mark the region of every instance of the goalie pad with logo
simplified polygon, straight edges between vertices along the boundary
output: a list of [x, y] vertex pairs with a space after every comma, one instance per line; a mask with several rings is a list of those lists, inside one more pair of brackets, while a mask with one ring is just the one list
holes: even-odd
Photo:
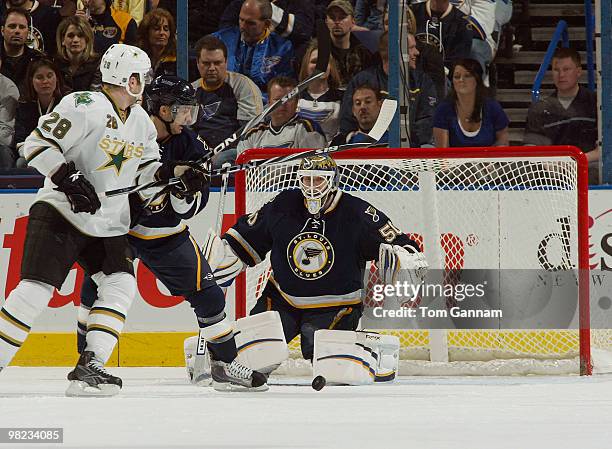
[[315, 335], [313, 366], [313, 377], [323, 376], [328, 384], [357, 385], [363, 385], [394, 380], [397, 374], [399, 361], [399, 338], [395, 336], [384, 335], [371, 332], [327, 330], [316, 330]]

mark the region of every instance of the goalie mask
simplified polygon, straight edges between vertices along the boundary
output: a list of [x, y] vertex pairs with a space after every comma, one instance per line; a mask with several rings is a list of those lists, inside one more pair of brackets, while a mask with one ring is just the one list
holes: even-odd
[[308, 211], [313, 215], [317, 214], [321, 210], [328, 198], [334, 194], [338, 187], [338, 170], [336, 162], [328, 155], [317, 155], [304, 158], [301, 163], [297, 172], [300, 188], [305, 198]]

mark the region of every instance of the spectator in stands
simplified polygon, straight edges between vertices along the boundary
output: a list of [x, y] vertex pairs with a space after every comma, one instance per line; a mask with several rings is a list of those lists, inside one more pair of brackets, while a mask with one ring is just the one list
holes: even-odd
[[[14, 154], [10, 147], [13, 140], [16, 109], [19, 96], [19, 92], [17, 87], [14, 82], [4, 75], [0, 74], [0, 168], [11, 168], [14, 164]], [[2, 65], [2, 59], [0, 54], [0, 70]]]
[[[224, 42], [211, 35], [202, 38], [196, 43], [197, 65], [201, 78], [193, 83], [200, 106], [200, 113], [196, 122], [192, 127], [207, 143], [210, 147], [214, 148], [264, 110], [260, 89], [250, 79], [241, 74], [228, 71], [227, 66], [227, 51]], [[213, 160], [213, 166], [220, 166], [228, 160], [236, 159], [235, 149], [231, 151], [225, 151], [216, 156]]]
[[147, 1], [143, 0], [114, 0], [113, 5], [114, 9], [128, 13], [135, 21], [138, 25], [143, 19], [145, 12], [147, 8]]
[[[293, 46], [294, 52], [300, 59], [311, 37], [314, 33], [315, 13], [312, 0], [271, 0], [272, 14], [271, 18], [272, 24], [272, 30], [282, 37], [291, 41]], [[230, 27], [235, 25], [238, 21], [241, 7], [245, 0], [232, 0], [223, 13], [219, 24], [220, 28]]]
[[351, 32], [355, 26], [354, 12], [352, 4], [347, 0], [334, 0], [328, 4], [326, 12], [326, 24], [329, 29], [332, 43], [331, 53], [337, 61], [341, 79], [341, 88], [345, 87], [354, 75], [372, 65], [372, 54]]
[[19, 155], [16, 166], [21, 169], [26, 166], [21, 149], [23, 143], [29, 134], [36, 128], [40, 116], [47, 114], [52, 111], [66, 93], [61, 74], [57, 66], [52, 60], [45, 58], [40, 58], [33, 61], [28, 67], [25, 82], [24, 92], [19, 101], [16, 113], [14, 142]]
[[528, 112], [524, 141], [524, 145], [573, 145], [583, 150], [589, 162], [589, 182], [594, 184], [598, 183], [598, 163], [601, 151], [597, 144], [598, 129], [597, 122], [597, 94], [578, 85], [582, 72], [580, 54], [573, 48], [558, 48], [553, 56], [552, 63], [553, 80], [556, 90], [552, 95], [531, 105]]
[[469, 57], [472, 44], [472, 27], [465, 18], [464, 14], [446, 0], [427, 0], [427, 1], [410, 5], [411, 11], [414, 15], [416, 26], [415, 36], [418, 40], [432, 45], [442, 54], [445, 67], [449, 70], [456, 59]]
[[62, 74], [66, 87], [73, 92], [82, 91], [100, 90], [102, 82], [99, 68], [100, 58], [93, 50], [94, 37], [92, 28], [86, 20], [79, 16], [73, 16], [64, 18], [58, 28], [56, 37], [57, 53], [55, 60]]
[[[357, 126], [348, 132], [336, 135], [330, 144], [335, 145], [340, 145], [350, 143], [361, 143], [370, 141], [366, 134], [371, 131], [378, 118], [383, 101], [383, 95], [379, 89], [368, 84], [363, 84], [355, 87], [352, 96], [352, 112], [357, 122]], [[387, 130], [378, 142], [383, 146], [387, 146], [389, 137]]]
[[[222, 15], [225, 9], [228, 4], [228, 0], [200, 0], [198, 1], [192, 1], [188, 2], [188, 40], [190, 48], [194, 48], [198, 40], [202, 37], [215, 32], [222, 28], [219, 24]], [[160, 7], [169, 11], [176, 19], [176, 0], [154, 0], [150, 2], [153, 9]], [[238, 21], [237, 19], [230, 25], [235, 25]]]
[[452, 88], [448, 98], [439, 103], [434, 115], [433, 126], [433, 131], [435, 146], [439, 148], [452, 147], [485, 147], [497, 145], [505, 146], [509, 145], [508, 125], [509, 121], [500, 104], [488, 95], [488, 91], [483, 82], [482, 67], [478, 61], [471, 59], [458, 59], [451, 69]]
[[6, 4], [1, 6], [0, 9], [21, 8], [25, 9], [30, 14], [29, 31], [27, 38], [26, 45], [32, 49], [52, 55], [55, 53], [55, 32], [62, 18], [60, 14], [60, 9], [43, 4], [36, 0], [6, 0]]
[[282, 75], [291, 76], [293, 72], [292, 65], [294, 54], [291, 42], [272, 31], [272, 16], [273, 10], [269, 0], [245, 0], [240, 10], [239, 25], [222, 29], [213, 34], [225, 43], [228, 51], [228, 70], [242, 74], [250, 78], [260, 89], [264, 97], [266, 96], [267, 84], [274, 77]]
[[376, 31], [383, 31], [383, 20], [384, 14], [387, 4], [387, 0], [355, 0], [355, 19], [357, 26], [362, 27], [367, 30]]
[[436, 88], [431, 78], [418, 67], [418, 58], [420, 54], [414, 34], [408, 32], [409, 80], [409, 98], [409, 139], [410, 147], [415, 147], [432, 146], [433, 142], [433, 120], [434, 114], [438, 100]]
[[[270, 122], [262, 123], [252, 128], [248, 133], [245, 139], [238, 143], [237, 150], [238, 155], [249, 148], [321, 148], [326, 146], [326, 140], [322, 131], [315, 122], [298, 116], [297, 111], [298, 98], [294, 98], [278, 108], [270, 114]], [[297, 81], [291, 78], [281, 76], [271, 79], [268, 85], [268, 95], [270, 104], [281, 98], [297, 86]]]
[[95, 52], [101, 55], [113, 44], [120, 43], [135, 45], [137, 40], [137, 26], [136, 22], [131, 15], [123, 11], [116, 10], [112, 5], [112, 0], [82, 0], [83, 4], [83, 8], [77, 10], [76, 15], [80, 15], [89, 20], [94, 32], [94, 48]]
[[0, 50], [3, 63], [1, 69], [1, 73], [13, 81], [22, 93], [22, 83], [25, 78], [28, 65], [31, 60], [41, 56], [41, 53], [26, 46], [27, 37], [29, 33], [30, 15], [24, 8], [9, 8], [6, 13], [2, 30], [3, 43]]
[[147, 13], [144, 17], [138, 28], [137, 34], [138, 38], [137, 42], [137, 46], [144, 50], [151, 60], [151, 64], [154, 74], [153, 78], [163, 75], [177, 75], [176, 58], [176, 27], [174, 19], [166, 9], [158, 8]]
[[[327, 142], [329, 141], [338, 133], [340, 106], [342, 98], [342, 92], [338, 89], [340, 77], [335, 60], [331, 54], [326, 74], [321, 78], [310, 83], [307, 88], [301, 95], [298, 104], [298, 113], [300, 117], [306, 118], [317, 122], [325, 134]], [[313, 74], [315, 69], [318, 57], [318, 44], [316, 40], [312, 40], [305, 53], [301, 63], [301, 70], [299, 76], [299, 81], [301, 82]]]
[[347, 85], [343, 95], [340, 112], [340, 127], [339, 132], [346, 134], [353, 130], [357, 129], [358, 125], [357, 121], [352, 111], [353, 105], [353, 93], [356, 87], [362, 85], [366, 84], [381, 91], [383, 97], [387, 95], [388, 83], [389, 58], [388, 51], [388, 32], [384, 31], [379, 38], [378, 52], [380, 57], [378, 64], [369, 67], [355, 75]]

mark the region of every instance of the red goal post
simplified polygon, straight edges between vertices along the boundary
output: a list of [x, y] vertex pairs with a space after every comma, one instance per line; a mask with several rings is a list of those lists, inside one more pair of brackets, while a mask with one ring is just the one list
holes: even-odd
[[[546, 147], [526, 147], [456, 148], [437, 149], [385, 148], [354, 149], [332, 154], [341, 169], [340, 189], [348, 189], [352, 195], [363, 196], [392, 218], [394, 224], [424, 245], [428, 260], [443, 269], [453, 268], [460, 263], [464, 269], [469, 258], [463, 248], [479, 239], [469, 230], [477, 211], [483, 211], [483, 232], [506, 220], [511, 224], [496, 233], [499, 240], [493, 247], [497, 252], [505, 244], [501, 235], [508, 232], [521, 214], [540, 213], [515, 241], [529, 241], [528, 230], [547, 232], [547, 221], [556, 226], [555, 216], [567, 216], [572, 238], [572, 267], [578, 269], [579, 320], [576, 341], [580, 373], [589, 375], [592, 371], [589, 302], [588, 204], [588, 165], [585, 155], [577, 148], [568, 146]], [[235, 212], [237, 217], [255, 211], [282, 189], [296, 188], [296, 163], [285, 166], [266, 166], [237, 173], [235, 181]], [[247, 314], [267, 277], [267, 266], [243, 274], [236, 279], [236, 318]], [[533, 352], [539, 357], [537, 346], [556, 338], [565, 341], [568, 336], [549, 333], [537, 338], [511, 335], [510, 357], [525, 350], [529, 358]], [[413, 231], [419, 223], [407, 224], [400, 209], [420, 194], [427, 195], [420, 206], [405, 206], [422, 208], [421, 220], [433, 224], [433, 237], [423, 230]], [[500, 255], [490, 263], [500, 267], [522, 267], [531, 262], [527, 249]], [[301, 152], [297, 149], [250, 149], [239, 156], [238, 163]], [[526, 196], [528, 191], [536, 191], [533, 207], [523, 212], [522, 205], [514, 205], [506, 212], [503, 197], [512, 191]], [[465, 344], [471, 352], [472, 345], [483, 345], [487, 352], [491, 343], [487, 339], [500, 340], [499, 336], [478, 336], [474, 341], [473, 332]], [[424, 343], [411, 343], [412, 332], [399, 332], [402, 345], [429, 346], [429, 356], [434, 357], [428, 335]], [[489, 256], [491, 251], [484, 250], [474, 258], [480, 263]], [[567, 346], [559, 347], [559, 353], [574, 352]], [[495, 203], [496, 211], [489, 211], [488, 203]], [[444, 229], [451, 221], [454, 230]], [[437, 255], [428, 249], [437, 247]], [[547, 353], [544, 358], [555, 358]], [[462, 347], [458, 351], [462, 353], [467, 350]], [[455, 249], [460, 243], [461, 251]], [[499, 347], [492, 352], [499, 353]]]

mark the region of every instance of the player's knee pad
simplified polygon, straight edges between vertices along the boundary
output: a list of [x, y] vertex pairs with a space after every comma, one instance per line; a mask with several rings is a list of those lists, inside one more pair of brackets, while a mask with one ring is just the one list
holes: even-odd
[[198, 291], [193, 294], [188, 296], [185, 298], [190, 304], [193, 309], [198, 321], [200, 327], [205, 327], [208, 325], [214, 324], [224, 318], [215, 318], [225, 310], [225, 297], [223, 292], [219, 286], [214, 284], [202, 290]]
[[238, 353], [238, 360], [242, 363], [250, 368], [264, 373], [268, 373], [274, 370], [284, 361], [288, 359], [289, 355], [287, 344], [285, 341], [280, 315], [277, 311], [268, 311], [236, 320], [235, 328], [235, 336]]
[[355, 385], [361, 385], [394, 380], [397, 373], [399, 360], [399, 337], [367, 332], [344, 331], [330, 330], [317, 330], [315, 334], [313, 369], [314, 376], [323, 376], [328, 383]]
[[54, 286], [41, 282], [27, 279], [23, 279], [11, 293], [4, 304], [3, 308], [7, 313], [28, 326], [31, 326], [35, 320], [48, 304], [53, 294]]
[[18, 348], [25, 340], [35, 320], [48, 304], [52, 296], [54, 287], [48, 284], [36, 281], [26, 280], [21, 281], [15, 289], [10, 294], [0, 312], [0, 333], [9, 344]]

